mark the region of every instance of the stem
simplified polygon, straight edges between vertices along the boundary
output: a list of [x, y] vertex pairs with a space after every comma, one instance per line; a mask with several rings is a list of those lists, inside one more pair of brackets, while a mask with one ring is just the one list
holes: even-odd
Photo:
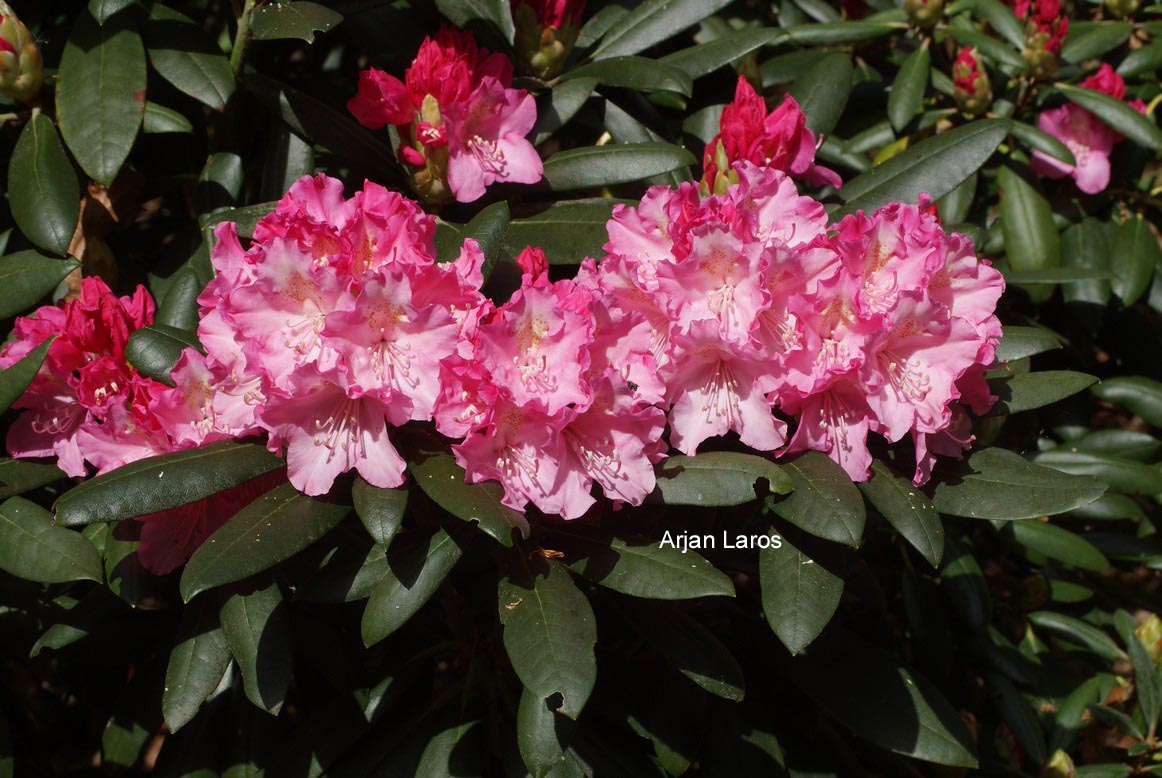
[[251, 40], [250, 30], [253, 13], [260, 0], [245, 0], [245, 5], [238, 19], [238, 27], [231, 53], [230, 63], [236, 77], [240, 77], [242, 72], [246, 53]]

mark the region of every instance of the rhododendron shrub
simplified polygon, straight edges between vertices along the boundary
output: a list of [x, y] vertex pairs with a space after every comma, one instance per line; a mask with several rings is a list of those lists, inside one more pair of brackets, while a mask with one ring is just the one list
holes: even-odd
[[1162, 144], [1158, 6], [1133, 0], [789, 0], [497, 0], [151, 3], [0, 1], [0, 69], [6, 186], [0, 230], [0, 437], [0, 776], [549, 776], [1146, 775], [1158, 770], [1162, 455]]

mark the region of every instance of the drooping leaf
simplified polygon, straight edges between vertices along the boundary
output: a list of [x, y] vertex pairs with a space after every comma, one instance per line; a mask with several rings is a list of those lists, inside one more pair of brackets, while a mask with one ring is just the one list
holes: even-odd
[[[745, 504], [756, 499], [763, 493], [786, 494], [792, 489], [792, 480], [780, 466], [761, 456], [736, 452], [707, 452], [693, 456], [674, 455], [657, 465], [657, 489], [654, 496], [666, 505], [691, 505], [707, 507], [726, 507]], [[759, 484], [765, 481], [766, 487], [760, 491]]]
[[558, 152], [544, 161], [544, 180], [553, 192], [609, 186], [637, 181], [674, 170], [683, 166], [695, 164], [696, 160], [690, 152], [678, 146], [660, 142], [646, 142], [584, 147]]
[[181, 577], [180, 592], [187, 602], [203, 591], [244, 579], [269, 568], [289, 558], [334, 528], [351, 510], [349, 506], [311, 498], [299, 492], [289, 483], [274, 488], [241, 510], [215, 531], [191, 556]]
[[436, 592], [461, 556], [461, 548], [447, 532], [440, 530], [416, 530], [401, 538], [388, 550], [386, 573], [372, 591], [363, 613], [361, 632], [365, 645], [371, 646], [392, 634], [411, 618]]
[[187, 16], [157, 1], [151, 6], [146, 36], [150, 61], [157, 73], [178, 90], [217, 111], [223, 111], [236, 88], [235, 76], [228, 60], [209, 38], [204, 31]]
[[596, 680], [596, 665], [594, 650], [597, 635], [595, 617], [586, 597], [574, 584], [566, 568], [557, 561], [540, 558], [526, 559], [522, 557], [514, 560], [498, 589], [498, 608], [503, 629], [503, 641], [514, 670], [526, 688], [540, 699], [546, 699], [555, 694], [561, 694], [560, 712], [575, 720], [586, 704]]
[[661, 541], [643, 538], [626, 539], [596, 528], [553, 527], [548, 537], [566, 542], [570, 551], [578, 557], [569, 567], [586, 578], [616, 591], [642, 598], [672, 600], [709, 596], [735, 596], [731, 579], [695, 552], [681, 548], [666, 534]]
[[50, 337], [10, 367], [5, 369], [0, 369], [0, 413], [8, 410], [23, 394], [37, 374], [43, 363], [54, 339]]
[[101, 581], [103, 577], [100, 557], [94, 545], [77, 532], [54, 526], [51, 514], [35, 504], [21, 497], [11, 497], [0, 505], [0, 569], [24, 579], [44, 583], [57, 583], [81, 580]]
[[188, 504], [238, 485], [284, 466], [284, 461], [267, 451], [264, 445], [229, 440], [144, 459], [89, 480], [66, 492], [57, 502], [56, 520], [65, 527], [137, 517]]
[[162, 702], [163, 717], [171, 732], [175, 732], [192, 720], [203, 703], [218, 686], [230, 663], [230, 653], [224, 632], [219, 622], [217, 603], [208, 597], [183, 610], [168, 665]]
[[792, 654], [799, 654], [818, 637], [831, 619], [839, 603], [844, 584], [843, 580], [825, 567], [813, 560], [784, 537], [781, 547], [759, 549], [759, 574], [762, 593], [762, 606], [768, 622], [778, 637]]
[[772, 508], [778, 515], [812, 535], [854, 547], [860, 544], [866, 517], [863, 499], [846, 472], [825, 455], [818, 452], [807, 453], [781, 463], [782, 470], [791, 478], [793, 490], [787, 498], [772, 502]]
[[898, 131], [902, 130], [911, 120], [920, 108], [929, 79], [930, 63], [930, 55], [927, 45], [921, 45], [905, 59], [892, 83], [888, 104], [888, 113], [892, 126]]
[[920, 489], [892, 472], [889, 467], [879, 460], [873, 460], [872, 466], [873, 474], [869, 480], [859, 484], [859, 489], [868, 500], [903, 537], [934, 567], [939, 567], [944, 547], [944, 535], [939, 513]]
[[277, 583], [273, 582], [249, 592], [236, 592], [226, 599], [220, 611], [220, 620], [226, 642], [241, 671], [245, 695], [254, 705], [276, 716], [282, 708], [291, 679], [292, 662], [290, 630], [286, 605]]
[[1053, 611], [1037, 611], [1028, 614], [1028, 620], [1033, 626], [1050, 634], [1078, 645], [1110, 661], [1117, 661], [1128, 657], [1103, 630], [1077, 618]]
[[1060, 513], [1092, 503], [1106, 491], [1106, 485], [1092, 477], [1069, 475], [1031, 463], [1013, 452], [998, 448], [980, 448], [952, 471], [952, 478], [936, 482], [932, 503], [940, 512], [950, 515], [1001, 520], [1027, 519]]
[[1007, 121], [990, 119], [976, 121], [922, 141], [846, 183], [841, 190], [845, 205], [831, 216], [835, 219], [861, 209], [869, 212], [889, 202], [917, 202], [919, 195], [926, 192], [932, 199], [938, 199], [954, 189], [983, 165], [991, 156], [1009, 131]]
[[604, 36], [592, 55], [597, 60], [637, 53], [671, 37], [715, 13], [728, 4], [730, 0], [646, 0], [616, 22]]
[[1079, 536], [1059, 526], [1036, 521], [1023, 521], [1006, 523], [1003, 532], [1010, 535], [1017, 543], [1051, 558], [1080, 569], [1099, 573], [1107, 570], [1111, 564], [1099, 550]]
[[797, 79], [790, 89], [790, 93], [797, 101], [806, 117], [806, 124], [815, 134], [828, 134], [836, 125], [846, 106], [853, 85], [854, 70], [850, 56], [845, 53], [833, 53], [822, 59]]
[[343, 20], [342, 15], [327, 7], [307, 0], [294, 0], [294, 2], [279, 2], [263, 5], [254, 10], [252, 21], [252, 32], [255, 40], [298, 39], [313, 44], [316, 33], [326, 33]]
[[1055, 86], [1066, 98], [1091, 112], [1106, 124], [1127, 138], [1147, 149], [1155, 151], [1162, 150], [1162, 130], [1151, 119], [1144, 116], [1124, 102], [1111, 97], [1095, 90], [1058, 82]]
[[162, 324], [152, 324], [137, 330], [131, 334], [125, 350], [126, 359], [141, 373], [170, 386], [175, 385], [170, 373], [185, 349], [190, 348], [201, 351], [201, 346], [195, 333]]
[[357, 476], [352, 491], [354, 508], [362, 523], [376, 543], [385, 548], [390, 545], [401, 524], [407, 504], [407, 490], [402, 488], [390, 489], [375, 487], [369, 484], [361, 477]]
[[1073, 154], [1066, 145], [1053, 136], [1034, 126], [1014, 120], [1010, 120], [1010, 128], [1012, 135], [1032, 149], [1046, 154], [1061, 161], [1070, 166], [1076, 165], [1076, 160]]
[[478, 524], [481, 529], [506, 546], [512, 546], [512, 530], [516, 529], [524, 539], [529, 536], [529, 525], [523, 514], [501, 503], [504, 491], [498, 483], [490, 481], [477, 484], [467, 484], [465, 473], [450, 454], [440, 454], [409, 464], [409, 469], [421, 489], [442, 508], [457, 518]]
[[61, 260], [45, 256], [34, 250], [28, 250], [0, 257], [0, 317], [6, 318], [23, 313], [53, 291], [70, 272], [80, 267], [79, 263], [72, 259]]
[[54, 124], [44, 113], [33, 115], [23, 129], [9, 160], [8, 181], [8, 198], [13, 218], [20, 230], [32, 243], [53, 254], [64, 255], [68, 249], [77, 225], [80, 203], [79, 185], [73, 167], [66, 154]]
[[1162, 493], [1162, 471], [1152, 466], [1108, 454], [1079, 451], [1071, 451], [1064, 446], [1038, 454], [1035, 462], [1071, 474], [1092, 476], [1107, 484], [1112, 491], [1130, 494], [1152, 495]]
[[130, 14], [116, 14], [100, 25], [89, 13], [81, 13], [68, 39], [60, 64], [56, 94], [57, 116], [62, 137], [80, 165], [91, 178], [106, 186], [111, 185], [134, 144], [144, 116], [146, 81], [145, 51]]
[[1058, 370], [1017, 374], [989, 380], [990, 391], [999, 398], [986, 415], [991, 416], [1009, 415], [1046, 406], [1083, 391], [1098, 381], [1097, 377], [1078, 372]]
[[1102, 381], [1091, 388], [1092, 393], [1101, 400], [1119, 405], [1129, 410], [1153, 426], [1162, 427], [1162, 382], [1142, 376], [1117, 376]]

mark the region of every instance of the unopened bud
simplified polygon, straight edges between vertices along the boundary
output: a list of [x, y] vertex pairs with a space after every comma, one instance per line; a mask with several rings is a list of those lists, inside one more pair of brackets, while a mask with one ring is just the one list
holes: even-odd
[[16, 16], [6, 2], [0, 1], [0, 93], [12, 100], [27, 103], [35, 101], [40, 92], [43, 80], [43, 66], [40, 51], [34, 38]]
[[926, 28], [933, 27], [943, 17], [944, 0], [905, 0], [904, 8], [910, 22], [916, 26]]
[[986, 70], [980, 60], [976, 49], [969, 47], [961, 49], [953, 65], [952, 72], [954, 88], [954, 99], [962, 112], [973, 115], [983, 114], [988, 108], [992, 100], [991, 84]]
[[1140, 0], [1104, 0], [1104, 5], [1107, 11], [1113, 16], [1119, 18], [1124, 18], [1129, 17], [1136, 13], [1140, 6]]
[[1046, 764], [1040, 774], [1041, 778], [1076, 778], [1077, 772], [1076, 768], [1070, 756], [1064, 751], [1058, 748]]
[[560, 72], [575, 44], [580, 30], [580, 19], [584, 6], [584, 0], [516, 0], [512, 3], [514, 23], [516, 31], [514, 45], [518, 65], [523, 73], [544, 80], [551, 79]]

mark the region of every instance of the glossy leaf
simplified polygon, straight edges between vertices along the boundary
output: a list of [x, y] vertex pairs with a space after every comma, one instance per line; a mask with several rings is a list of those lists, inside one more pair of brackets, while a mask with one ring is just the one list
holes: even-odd
[[891, 24], [880, 24], [864, 21], [839, 21], [835, 22], [796, 25], [784, 28], [788, 41], [800, 46], [834, 45], [858, 42], [885, 36], [899, 29]]
[[[785, 470], [770, 460], [759, 455], [734, 452], [707, 452], [693, 456], [674, 455], [657, 465], [657, 489], [654, 496], [666, 505], [690, 505], [708, 507], [725, 507], [745, 504], [754, 500], [768, 491], [775, 494], [787, 494], [792, 488], [792, 482]], [[758, 486], [765, 481], [765, 487]]]
[[499, 542], [507, 546], [512, 546], [512, 530], [518, 530], [521, 536], [527, 538], [529, 534], [529, 525], [523, 514], [502, 504], [503, 488], [493, 480], [473, 485], [466, 482], [466, 475], [450, 454], [438, 454], [410, 464], [409, 469], [421, 489], [439, 506], [457, 518], [474, 523]]
[[[1002, 229], [1005, 239], [1006, 253], [1010, 266], [1016, 271], [1043, 270], [1058, 267], [1061, 263], [1060, 239], [1053, 221], [1053, 212], [1048, 200], [1025, 179], [1008, 166], [1001, 166], [997, 180], [1002, 190], [1000, 213]], [[1045, 287], [1034, 287], [1027, 290], [1035, 301], [1044, 301], [1053, 290]]]
[[45, 114], [36, 114], [25, 125], [9, 161], [8, 180], [8, 197], [13, 219], [22, 232], [32, 243], [53, 254], [63, 255], [67, 252], [77, 226], [80, 198], [77, 177], [63, 147], [54, 123]]
[[989, 25], [1011, 44], [1015, 49], [1023, 49], [1025, 40], [1025, 30], [1024, 23], [1018, 19], [1011, 8], [1000, 0], [973, 0], [972, 6], [978, 16], [988, 21]]
[[255, 40], [298, 39], [310, 43], [314, 42], [316, 34], [328, 32], [343, 20], [342, 15], [320, 4], [303, 0], [296, 0], [292, 2], [278, 2], [261, 6], [255, 9], [252, 19], [252, 32]]
[[130, 7], [135, 4], [135, 0], [90, 0], [88, 7], [90, 14], [101, 24], [114, 15]]
[[52, 515], [37, 505], [21, 497], [13, 497], [0, 504], [0, 569], [24, 579], [44, 583], [59, 583], [80, 580], [102, 581], [103, 577], [101, 561], [96, 548], [79, 533], [54, 526]]
[[509, 44], [513, 44], [515, 29], [509, 4], [506, 0], [436, 0], [435, 7], [457, 27], [469, 27], [474, 20], [481, 20], [493, 26]]
[[1111, 295], [1110, 246], [1108, 231], [1102, 223], [1090, 216], [1066, 229], [1061, 235], [1061, 245], [1063, 269], [1072, 269], [1092, 271], [1105, 277], [1078, 281], [1061, 285], [1065, 302], [1080, 302], [1104, 308]]
[[156, 71], [175, 88], [215, 110], [222, 112], [236, 88], [236, 81], [228, 60], [208, 37], [204, 31], [187, 16], [158, 2], [153, 4], [146, 33], [150, 62]]
[[934, 567], [939, 567], [944, 547], [944, 535], [939, 513], [920, 489], [891, 471], [889, 467], [879, 460], [874, 460], [872, 464], [873, 477], [857, 486], [865, 497], [904, 538]]
[[784, 537], [781, 547], [759, 549], [759, 576], [762, 593], [762, 606], [768, 622], [778, 637], [792, 654], [798, 654], [808, 647], [822, 632], [836, 611], [843, 591], [844, 580], [813, 560]]
[[1102, 381], [1092, 388], [1092, 393], [1100, 399], [1126, 408], [1153, 426], [1162, 427], [1162, 382], [1142, 376], [1117, 376]]
[[1098, 379], [1094, 376], [1073, 371], [1039, 371], [991, 379], [989, 383], [990, 391], [999, 398], [986, 415], [991, 416], [1007, 415], [1047, 406], [1078, 393], [1093, 385]]
[[1109, 264], [1113, 274], [1112, 291], [1128, 306], [1139, 300], [1148, 289], [1158, 263], [1162, 262], [1162, 251], [1149, 223], [1138, 213], [1114, 228], [1112, 247]]
[[929, 79], [930, 55], [927, 45], [922, 45], [911, 53], [903, 62], [892, 84], [888, 104], [888, 113], [892, 126], [898, 131], [902, 130], [911, 120], [920, 108]]
[[795, 98], [806, 117], [806, 125], [816, 134], [828, 134], [836, 125], [845, 108], [852, 89], [854, 70], [850, 56], [845, 53], [833, 53], [822, 59], [795, 81], [789, 92]]
[[603, 198], [561, 201], [534, 215], [514, 220], [508, 226], [506, 251], [514, 257], [527, 245], [538, 246], [543, 249], [550, 264], [578, 265], [586, 257], [601, 257], [603, 244], [608, 240], [606, 225], [616, 204], [623, 201]]
[[618, 21], [603, 38], [592, 55], [595, 60], [634, 54], [663, 41], [690, 27], [729, 4], [729, 0], [646, 0]]
[[0, 499], [6, 499], [58, 481], [67, 476], [54, 464], [7, 458], [2, 458], [0, 462]]
[[1127, 78], [1138, 76], [1162, 68], [1162, 41], [1155, 40], [1148, 44], [1129, 52], [1116, 69], [1119, 74]]
[[135, 331], [130, 337], [126, 347], [126, 359], [141, 373], [170, 386], [175, 385], [169, 374], [186, 348], [202, 351], [195, 333], [182, 330], [162, 324], [152, 324]]
[[610, 186], [638, 181], [697, 162], [690, 152], [680, 147], [660, 142], [648, 142], [585, 147], [558, 152], [544, 161], [544, 180], [553, 191], [562, 191]]
[[181, 577], [180, 588], [182, 596], [187, 602], [199, 593], [209, 589], [242, 580], [288, 559], [335, 527], [351, 511], [349, 506], [327, 502], [301, 494], [289, 483], [273, 489], [246, 506], [215, 531], [191, 556]]
[[50, 337], [10, 367], [0, 370], [0, 412], [7, 411], [23, 394], [37, 374], [45, 359], [54, 339]]
[[224, 632], [219, 622], [217, 603], [204, 597], [197, 603], [183, 610], [168, 665], [162, 702], [163, 717], [171, 732], [175, 732], [191, 721], [203, 703], [218, 686], [230, 663], [230, 652]]
[[784, 460], [780, 466], [791, 479], [794, 489], [787, 498], [772, 502], [771, 507], [778, 515], [812, 535], [854, 547], [860, 544], [866, 517], [862, 496], [845, 471], [825, 455], [818, 452], [809, 452], [793, 459]]
[[1162, 470], [1131, 460], [1105, 454], [1080, 451], [1075, 452], [1061, 447], [1039, 454], [1035, 461], [1039, 464], [1072, 474], [1092, 476], [1109, 485], [1112, 491], [1130, 494], [1162, 494]]
[[1086, 60], [1097, 58], [1122, 45], [1129, 37], [1132, 31], [1132, 24], [1127, 21], [1115, 21], [1098, 24], [1078, 35], [1069, 35], [1061, 50], [1061, 58], [1066, 62], [1078, 64]]
[[845, 184], [840, 193], [846, 204], [832, 215], [833, 220], [861, 209], [869, 212], [889, 202], [917, 202], [920, 194], [927, 193], [932, 199], [938, 199], [952, 190], [970, 176], [988, 160], [1008, 133], [1008, 123], [1002, 120], [978, 120], [911, 146], [904, 151]]
[[142, 132], [148, 134], [161, 134], [178, 133], [187, 134], [193, 132], [193, 126], [188, 119], [179, 112], [152, 102], [147, 102], [143, 118]]
[[1013, 120], [1009, 123], [1012, 135], [1033, 150], [1040, 151], [1069, 165], [1076, 165], [1076, 159], [1067, 146], [1055, 137], [1037, 127]]
[[1003, 327], [1003, 335], [996, 349], [996, 358], [998, 362], [1012, 361], [1061, 348], [1062, 343], [1059, 337], [1051, 331], [1040, 327], [1007, 325]]
[[945, 33], [963, 47], [972, 47], [994, 64], [1020, 69], [1024, 67], [1024, 62], [1020, 51], [977, 30], [970, 28], [962, 28], [949, 26]]
[[932, 503], [940, 512], [950, 515], [1001, 520], [1025, 519], [1060, 513], [1092, 503], [1106, 490], [1106, 486], [1093, 477], [1068, 475], [1029, 462], [1017, 454], [1000, 448], [981, 448], [968, 456], [966, 461], [954, 468], [952, 480], [942, 480], [936, 483]]
[[743, 700], [745, 683], [742, 669], [735, 658], [707, 626], [677, 607], [658, 608], [652, 606], [634, 609], [633, 614], [635, 623], [661, 656], [692, 682], [713, 695], [736, 702]]
[[116, 14], [100, 26], [90, 14], [81, 14], [65, 46], [58, 73], [59, 79], [56, 91], [57, 119], [62, 136], [80, 165], [91, 178], [104, 185], [111, 185], [134, 144], [143, 119], [146, 88], [146, 70], [145, 51], [140, 37], [134, 28], [132, 14]]
[[680, 69], [690, 78], [697, 79], [731, 63], [764, 46], [773, 45], [786, 35], [781, 31], [763, 28], [741, 30], [715, 39], [711, 41], [701, 43], [666, 56], [661, 59], [662, 63]]
[[371, 486], [361, 477], [357, 476], [352, 489], [354, 508], [362, 523], [376, 543], [384, 547], [389, 546], [399, 528], [405, 513], [408, 495], [405, 488], [388, 489]]
[[1066, 640], [1084, 648], [1110, 661], [1116, 661], [1127, 658], [1125, 654], [1103, 630], [1079, 619], [1060, 613], [1049, 611], [1038, 611], [1027, 614], [1028, 620], [1035, 627], [1055, 636]]
[[0, 257], [0, 317], [6, 318], [23, 313], [51, 293], [68, 274], [81, 266], [73, 259], [62, 260], [44, 256], [36, 251], [28, 250]]
[[1110, 568], [1110, 563], [1099, 550], [1079, 536], [1059, 526], [1036, 521], [1010, 522], [1003, 531], [1021, 545], [1071, 566], [1093, 572], [1102, 572]]
[[417, 530], [398, 540], [388, 551], [386, 573], [372, 591], [363, 613], [361, 632], [365, 645], [371, 646], [392, 634], [411, 618], [436, 592], [461, 556], [461, 548], [448, 533], [441, 529], [435, 531]]
[[586, 597], [574, 584], [565, 567], [554, 560], [521, 558], [513, 561], [507, 576], [499, 583], [498, 608], [503, 629], [503, 642], [515, 672], [529, 692], [544, 700], [555, 694], [561, 694], [560, 711], [573, 720], [579, 716], [591, 693], [596, 679], [595, 643], [597, 639], [595, 617]]
[[561, 77], [563, 81], [575, 79], [593, 79], [600, 85], [627, 88], [642, 92], [667, 91], [689, 97], [693, 88], [690, 76], [680, 69], [661, 61], [635, 56], [624, 56], [595, 62], [573, 69]]
[[247, 593], [237, 592], [225, 600], [220, 611], [220, 620], [225, 639], [242, 675], [244, 692], [252, 704], [276, 716], [284, 704], [291, 679], [292, 664], [290, 631], [287, 609], [277, 583], [271, 583]]
[[577, 78], [573, 77], [556, 85], [538, 98], [536, 123], [529, 137], [534, 145], [538, 146], [551, 137], [575, 115], [592, 95], [598, 81], [593, 78]]
[[557, 712], [542, 698], [523, 688], [516, 718], [517, 742], [521, 757], [532, 778], [545, 778], [558, 774], [553, 771], [565, 763], [565, 750], [571, 738], [575, 725], [571, 719]]
[[1162, 130], [1150, 119], [1142, 115], [1126, 103], [1094, 90], [1058, 82], [1055, 86], [1069, 100], [1090, 111], [1105, 123], [1130, 140], [1149, 150], [1158, 151], [1162, 150]]

